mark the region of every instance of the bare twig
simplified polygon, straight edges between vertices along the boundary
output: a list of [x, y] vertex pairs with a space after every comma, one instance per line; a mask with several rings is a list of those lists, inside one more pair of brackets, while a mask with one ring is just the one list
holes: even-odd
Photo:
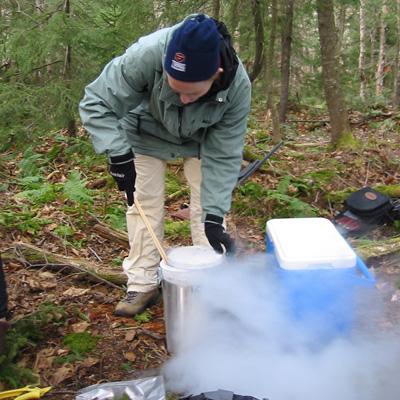
[[366, 186], [369, 178], [369, 174], [370, 160], [368, 160], [367, 165], [366, 175], [365, 178], [364, 182], [364, 186]]
[[[56, 60], [56, 61], [49, 63], [33, 68], [28, 72], [31, 73], [36, 71], [47, 67], [58, 63], [62, 63], [64, 61], [62, 60]], [[21, 75], [21, 72], [17, 72], [14, 74], [9, 75], [9, 77], [17, 76]]]
[[163, 338], [165, 337], [157, 333], [151, 331], [147, 329], [141, 328], [137, 328], [136, 330], [137, 334], [143, 334], [148, 336], [154, 339], [159, 340], [165, 339]]
[[103, 262], [103, 261], [100, 257], [92, 247], [88, 246], [88, 248], [97, 259], [99, 262]]

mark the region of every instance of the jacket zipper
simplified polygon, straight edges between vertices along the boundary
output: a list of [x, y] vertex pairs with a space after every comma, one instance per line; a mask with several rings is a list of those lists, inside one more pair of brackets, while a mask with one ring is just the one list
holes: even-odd
[[183, 109], [184, 108], [180, 107], [178, 109], [178, 132], [180, 137], [181, 137], [182, 129], [182, 117]]

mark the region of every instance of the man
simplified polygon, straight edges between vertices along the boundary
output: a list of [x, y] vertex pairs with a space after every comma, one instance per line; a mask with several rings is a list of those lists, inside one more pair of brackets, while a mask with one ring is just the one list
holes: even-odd
[[188, 17], [178, 25], [160, 30], [141, 38], [122, 55], [111, 61], [96, 80], [86, 87], [85, 96], [80, 104], [80, 114], [84, 125], [91, 136], [96, 152], [108, 154], [111, 175], [116, 179], [119, 190], [125, 191], [128, 203], [127, 222], [131, 253], [123, 262], [123, 268], [128, 277], [128, 295], [117, 305], [115, 313], [122, 316], [132, 316], [154, 303], [158, 296], [158, 282], [157, 273], [160, 257], [134, 205], [134, 194], [143, 207], [158, 238], [162, 241], [164, 225], [164, 186], [166, 161], [180, 157], [184, 159], [184, 172], [191, 190], [190, 207], [192, 241], [194, 245], [210, 245], [218, 252], [234, 253], [234, 243], [224, 229], [223, 219], [230, 207], [232, 194], [240, 168], [248, 114], [250, 109], [251, 87], [248, 77], [232, 46], [225, 25], [202, 14], [197, 14]]

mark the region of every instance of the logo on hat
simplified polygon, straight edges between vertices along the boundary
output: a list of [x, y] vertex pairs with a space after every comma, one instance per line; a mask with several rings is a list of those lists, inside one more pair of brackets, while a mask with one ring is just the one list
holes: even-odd
[[179, 52], [175, 54], [175, 60], [178, 62], [182, 63], [184, 62], [186, 57], [184, 57], [186, 56], [182, 53]]
[[186, 58], [186, 56], [182, 53], [178, 52], [177, 54], [176, 52], [174, 58], [171, 63], [171, 68], [181, 72], [185, 72], [186, 70], [186, 65], [184, 62]]

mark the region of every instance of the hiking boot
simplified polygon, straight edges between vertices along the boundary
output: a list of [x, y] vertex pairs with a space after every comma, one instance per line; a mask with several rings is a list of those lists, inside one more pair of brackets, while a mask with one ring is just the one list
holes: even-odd
[[4, 319], [0, 319], [0, 356], [5, 350], [5, 343], [6, 333], [9, 327], [9, 323]]
[[143, 312], [147, 308], [156, 303], [159, 297], [159, 289], [154, 289], [148, 292], [144, 292], [128, 291], [126, 296], [117, 305], [115, 309], [114, 314], [118, 316], [130, 317]]

